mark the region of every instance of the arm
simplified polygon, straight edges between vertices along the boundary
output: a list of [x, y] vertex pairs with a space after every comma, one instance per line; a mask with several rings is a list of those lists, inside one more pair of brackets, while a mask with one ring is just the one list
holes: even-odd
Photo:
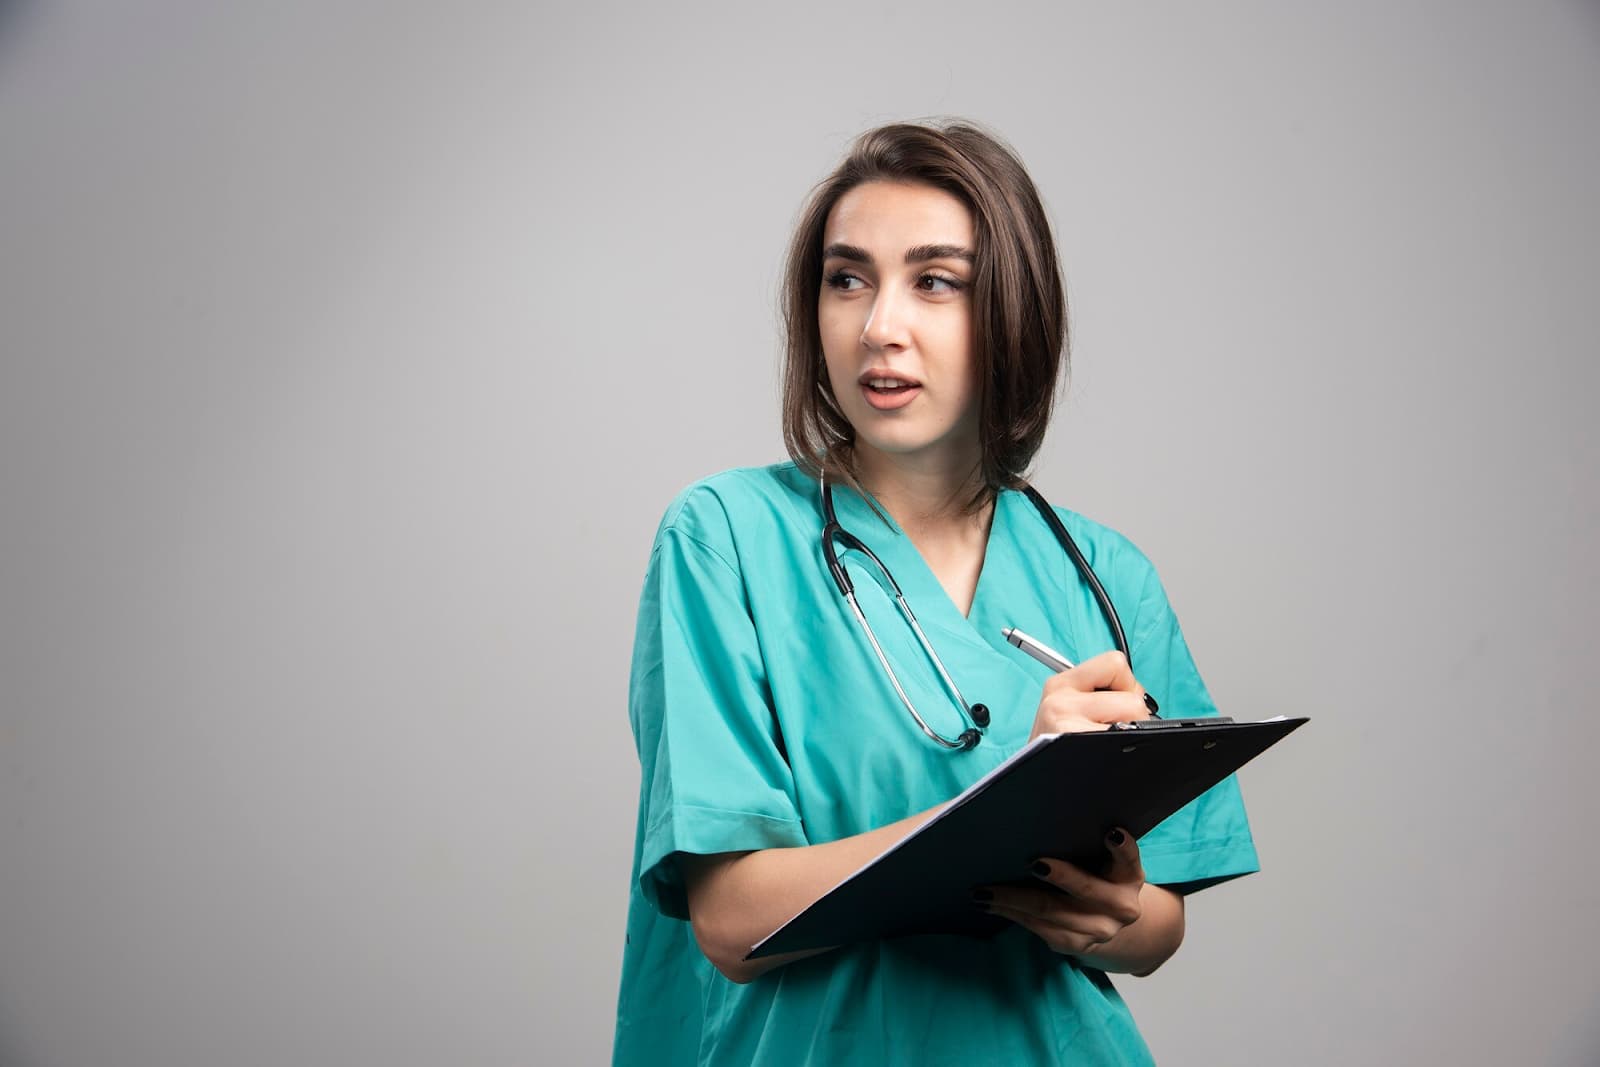
[[[861, 867], [947, 806], [942, 804], [887, 826], [824, 844], [708, 854], [678, 853], [693, 933], [705, 957], [728, 979], [742, 984], [788, 962], [829, 950], [823, 949], [743, 961], [750, 948]], [[1033, 733], [1107, 728], [1109, 722], [1149, 717], [1142, 690], [1120, 652], [1100, 655], [1047, 681]], [[1136, 912], [1103, 930], [1105, 914], [1094, 914], [1095, 948], [1101, 955], [1091, 962], [1102, 969], [1153, 969], [1176, 949], [1182, 930], [1181, 899], [1151, 886], [1152, 919], [1112, 943], [1112, 936], [1141, 918], [1143, 875], [1136, 845], [1129, 839], [1134, 872], [1120, 872], [1124, 880], [1136, 873], [1137, 885], [1116, 887], [1112, 905], [1120, 914], [1132, 907]], [[1050, 912], [1059, 912], [1061, 893], [1051, 889]], [[1062, 878], [1067, 876], [1068, 863], [1050, 861]], [[1078, 955], [1088, 942], [1076, 942], [1070, 950]], [[1078, 876], [1106, 885], [1104, 881], [1077, 870]]]
[[778, 966], [829, 950], [819, 949], [743, 961], [743, 956], [759, 941], [832, 889], [837, 884], [946, 807], [944, 803], [873, 831], [818, 845], [705, 855], [680, 854], [694, 936], [702, 951], [719, 972], [734, 982], [745, 983]]
[[1079, 959], [1103, 971], [1132, 974], [1137, 977], [1147, 977], [1175, 953], [1181, 944], [1186, 930], [1186, 923], [1183, 897], [1163, 887], [1145, 883], [1140, 890], [1140, 917], [1133, 923], [1123, 928], [1109, 940], [1089, 950], [1075, 954]]

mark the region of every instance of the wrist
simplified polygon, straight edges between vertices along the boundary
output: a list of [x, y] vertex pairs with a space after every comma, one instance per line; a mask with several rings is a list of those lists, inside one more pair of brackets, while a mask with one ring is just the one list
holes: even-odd
[[1141, 978], [1152, 973], [1175, 954], [1183, 939], [1185, 931], [1185, 915], [1182, 897], [1162, 887], [1145, 883], [1140, 892], [1141, 915], [1139, 919], [1123, 928], [1116, 935], [1089, 951], [1076, 954], [1080, 962], [1110, 973], [1127, 973]]

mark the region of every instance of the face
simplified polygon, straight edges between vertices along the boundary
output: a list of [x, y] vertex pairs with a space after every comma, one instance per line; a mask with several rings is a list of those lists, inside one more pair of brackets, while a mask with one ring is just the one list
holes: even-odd
[[975, 246], [972, 214], [957, 197], [927, 185], [870, 181], [849, 191], [832, 207], [823, 232], [823, 279], [819, 302], [819, 324], [826, 368], [834, 396], [856, 432], [856, 448], [865, 469], [886, 458], [923, 469], [968, 470], [978, 459], [977, 368], [974, 356], [971, 290]]

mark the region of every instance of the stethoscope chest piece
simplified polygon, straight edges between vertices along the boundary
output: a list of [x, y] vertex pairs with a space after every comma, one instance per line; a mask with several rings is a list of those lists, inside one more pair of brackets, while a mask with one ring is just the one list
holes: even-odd
[[[829, 570], [900, 700], [924, 734], [941, 747], [963, 751], [976, 747], [991, 721], [989, 709], [982, 703], [968, 704], [918, 622], [892, 572], [867, 545], [839, 524], [832, 500], [832, 491], [824, 475], [820, 481], [825, 518], [822, 545]], [[954, 698], [968, 726], [954, 739], [946, 737], [933, 728], [920, 713], [906, 692], [857, 600], [852, 582], [837, 554], [836, 541], [863, 554], [881, 573], [900, 612], [912, 629], [920, 645], [933, 663], [941, 681]]]

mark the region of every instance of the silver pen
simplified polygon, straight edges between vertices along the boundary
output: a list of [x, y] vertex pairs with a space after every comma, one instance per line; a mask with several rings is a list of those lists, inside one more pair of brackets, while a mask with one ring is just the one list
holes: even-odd
[[1002, 630], [1002, 636], [1010, 643], [1055, 672], [1059, 672], [1072, 669], [1074, 664], [1061, 654], [1014, 627], [1007, 627]]
[[[1007, 641], [1050, 669], [1058, 673], [1062, 671], [1073, 669], [1074, 665], [1061, 654], [1014, 627], [1005, 627], [1001, 632]], [[1145, 693], [1143, 699], [1153, 719], [1159, 717], [1159, 705], [1149, 693]], [[1166, 720], [1170, 723], [1182, 722], [1187, 723], [1197, 720]], [[1232, 720], [1211, 718], [1203, 721], [1215, 722]]]

